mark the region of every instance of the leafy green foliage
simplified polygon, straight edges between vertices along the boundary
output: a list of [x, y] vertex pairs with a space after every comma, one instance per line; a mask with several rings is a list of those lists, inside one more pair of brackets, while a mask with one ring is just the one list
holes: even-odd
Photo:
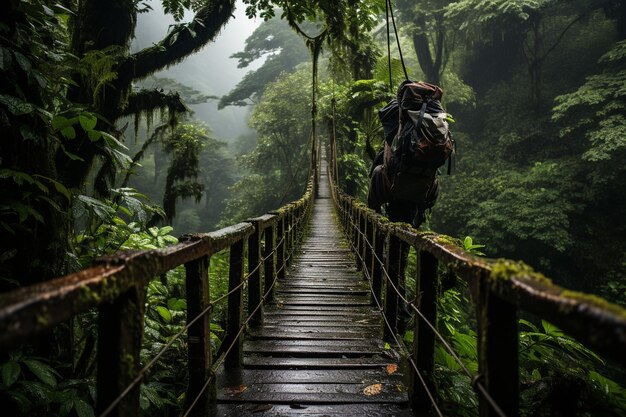
[[241, 157], [239, 161], [241, 165], [249, 174], [235, 184], [227, 201], [226, 213], [230, 221], [236, 221], [274, 209], [287, 202], [296, 199], [301, 195], [306, 179], [307, 171], [309, 133], [308, 129], [310, 89], [309, 74], [307, 70], [300, 70], [292, 74], [282, 74], [277, 81], [267, 86], [260, 103], [255, 108], [250, 120], [250, 125], [257, 130], [259, 137], [257, 144], [251, 152]]
[[50, 360], [25, 354], [21, 352], [11, 352], [9, 359], [0, 366], [0, 398], [2, 398], [5, 412], [13, 411], [25, 415], [51, 415], [68, 416], [76, 414], [80, 417], [91, 417], [95, 415], [93, 407], [94, 399], [94, 381], [90, 379], [61, 379], [61, 375], [55, 370]]
[[233, 90], [220, 99], [219, 108], [231, 105], [247, 105], [258, 100], [267, 86], [278, 78], [282, 72], [293, 72], [296, 66], [308, 59], [308, 51], [303, 43], [283, 19], [274, 19], [263, 22], [246, 41], [245, 50], [234, 54], [230, 58], [238, 58], [238, 67], [244, 68], [262, 57], [267, 58], [261, 67], [246, 74]]

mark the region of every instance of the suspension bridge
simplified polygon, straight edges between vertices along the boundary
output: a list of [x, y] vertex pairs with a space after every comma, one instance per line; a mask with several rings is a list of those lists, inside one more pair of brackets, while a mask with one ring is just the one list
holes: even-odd
[[[304, 197], [268, 214], [214, 232], [184, 236], [177, 245], [158, 250], [125, 252], [99, 260], [94, 266], [74, 274], [0, 295], [0, 350], [7, 351], [90, 309], [98, 308], [97, 384], [96, 413], [100, 416], [139, 416], [140, 384], [175, 341], [184, 338], [187, 346], [188, 379], [183, 415], [245, 416], [333, 415], [374, 416], [442, 415], [434, 377], [434, 344], [443, 346], [470, 380], [477, 396], [480, 416], [519, 416], [518, 313], [522, 310], [553, 323], [589, 347], [622, 365], [626, 364], [626, 310], [594, 296], [565, 290], [518, 261], [478, 258], [457, 247], [450, 238], [432, 233], [418, 233], [407, 225], [390, 223], [338, 189], [336, 181], [336, 156], [331, 143], [328, 170], [325, 158], [315, 158]], [[147, 284], [151, 279], [183, 264], [186, 272], [187, 321], [185, 326], [147, 364], [140, 361]], [[438, 276], [443, 269], [469, 284], [476, 313], [479, 366], [478, 373], [469, 371], [437, 328]], [[209, 257], [225, 250], [229, 252], [228, 294], [211, 299]], [[216, 303], [228, 303], [225, 336], [217, 353], [212, 351], [210, 339], [211, 314]], [[405, 264], [402, 254], [410, 246], [417, 252], [414, 299], [406, 299]], [[405, 305], [412, 314], [413, 344], [406, 345], [399, 334], [398, 305]]]

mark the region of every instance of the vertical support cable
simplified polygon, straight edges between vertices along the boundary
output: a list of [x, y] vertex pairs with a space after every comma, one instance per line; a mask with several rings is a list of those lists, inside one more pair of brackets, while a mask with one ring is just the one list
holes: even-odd
[[[187, 329], [188, 357], [188, 366], [189, 380], [186, 395], [187, 403], [186, 408], [191, 406], [190, 402], [196, 398], [211, 375], [211, 367], [210, 320], [210, 311], [204, 314]], [[208, 272], [209, 256], [204, 256], [185, 264], [186, 277], [187, 311], [187, 324], [197, 318], [210, 304], [210, 293]], [[215, 385], [211, 384], [201, 395], [194, 408], [194, 412], [205, 415], [209, 412], [210, 403], [215, 399]]]
[[[425, 382], [429, 389], [434, 392], [432, 377], [434, 366], [435, 335], [432, 329], [425, 323], [424, 319], [436, 326], [437, 315], [437, 275], [438, 261], [434, 256], [425, 251], [417, 251], [417, 271], [415, 292], [416, 296], [414, 303], [415, 307], [419, 309], [424, 318], [415, 316], [414, 325], [414, 333], [413, 356], [417, 367], [420, 371]], [[411, 371], [410, 400], [414, 410], [426, 410], [431, 407], [432, 403], [423, 384], [415, 373]]]

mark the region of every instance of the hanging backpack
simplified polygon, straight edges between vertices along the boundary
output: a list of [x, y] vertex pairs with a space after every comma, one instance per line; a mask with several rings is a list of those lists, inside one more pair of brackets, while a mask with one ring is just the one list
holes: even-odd
[[422, 211], [433, 206], [438, 195], [437, 169], [450, 160], [454, 146], [453, 140], [446, 120], [447, 116], [440, 103], [443, 92], [440, 87], [422, 82], [405, 81], [400, 87], [397, 98], [379, 112], [385, 135], [384, 170], [389, 182], [389, 200], [398, 200], [415, 202]]

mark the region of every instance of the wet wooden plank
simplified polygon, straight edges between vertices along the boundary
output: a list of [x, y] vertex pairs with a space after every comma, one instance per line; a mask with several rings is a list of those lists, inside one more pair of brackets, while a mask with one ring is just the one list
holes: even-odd
[[379, 404], [352, 404], [348, 405], [340, 404], [327, 404], [323, 405], [317, 404], [309, 404], [305, 405], [293, 403], [287, 404], [281, 404], [258, 403], [254, 404], [219, 404], [217, 410], [216, 415], [227, 417], [237, 417], [248, 415], [267, 417], [273, 417], [296, 416], [300, 417], [343, 416], [394, 417], [413, 417], [415, 416], [410, 409], [402, 405], [394, 404], [386, 404], [382, 406]]
[[244, 366], [249, 369], [258, 369], [262, 368], [277, 369], [288, 369], [292, 368], [305, 369], [365, 369], [363, 368], [376, 369], [383, 368], [392, 362], [389, 359], [378, 357], [338, 358], [328, 358], [324, 357], [304, 358], [272, 357], [256, 356], [247, 355], [244, 359]]
[[285, 330], [269, 330], [262, 329], [258, 330], [252, 330], [249, 335], [254, 338], [263, 339], [321, 339], [328, 340], [330, 344], [333, 340], [337, 339], [352, 340], [361, 340], [365, 337], [371, 337], [376, 334], [373, 332], [361, 332], [337, 331], [337, 328], [332, 331], [319, 331], [315, 332], [311, 331], [306, 331], [295, 329], [291, 331]]
[[[278, 280], [274, 302], [265, 307], [263, 326], [248, 330], [244, 347], [243, 367], [238, 369], [218, 370], [217, 379], [219, 408], [215, 415], [295, 415], [328, 416], [335, 415], [392, 416], [413, 415], [408, 408], [407, 382], [408, 372], [403, 371], [406, 367], [399, 354], [392, 349], [386, 349], [382, 337], [382, 321], [379, 311], [371, 307], [369, 285], [355, 268], [355, 260], [344, 237], [338, 228], [330, 201], [318, 200], [314, 207], [313, 228], [291, 262], [285, 277]], [[364, 389], [373, 384], [381, 384], [381, 392], [376, 395], [365, 395]], [[395, 372], [387, 373], [389, 364]]]
[[399, 371], [388, 376], [384, 368], [376, 369], [364, 369], [356, 370], [352, 369], [340, 370], [322, 369], [324, 370], [275, 370], [241, 369], [231, 370], [223, 373], [223, 368], [217, 374], [217, 385], [221, 387], [228, 386], [247, 385], [268, 383], [271, 384], [305, 384], [310, 383], [314, 384], [331, 383], [341, 384], [358, 383], [369, 385], [382, 382], [397, 384], [402, 383], [405, 377], [404, 373]]
[[[347, 357], [356, 356], [376, 355], [381, 352], [381, 347], [376, 343], [364, 343], [360, 341], [334, 341], [330, 345], [326, 341], [304, 340], [256, 340], [244, 342], [244, 352], [252, 354], [264, 354], [276, 357], [282, 355], [296, 356], [301, 355], [307, 355], [311, 357], [332, 356], [336, 357], [347, 356]], [[342, 344], [337, 342], [343, 342]]]

